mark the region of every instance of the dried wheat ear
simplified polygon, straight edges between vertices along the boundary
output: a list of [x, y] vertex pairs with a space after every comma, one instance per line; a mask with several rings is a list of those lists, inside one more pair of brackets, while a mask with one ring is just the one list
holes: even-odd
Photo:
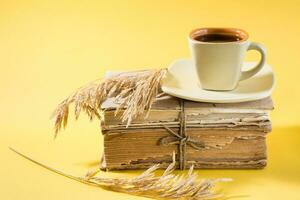
[[75, 117], [77, 120], [82, 110], [89, 116], [91, 120], [96, 117], [100, 119], [101, 105], [107, 98], [115, 97], [115, 101], [119, 103], [119, 107], [116, 111], [116, 115], [120, 109], [125, 109], [121, 117], [122, 121], [127, 123], [128, 126], [134, 118], [150, 110], [151, 106], [159, 92], [160, 88], [160, 83], [166, 72], [166, 69], [160, 69], [156, 70], [152, 70], [138, 71], [119, 73], [101, 80], [97, 80], [79, 89], [73, 94], [60, 103], [52, 115], [55, 119], [55, 137], [62, 127], [66, 127], [69, 114], [69, 106], [74, 103], [75, 111]]

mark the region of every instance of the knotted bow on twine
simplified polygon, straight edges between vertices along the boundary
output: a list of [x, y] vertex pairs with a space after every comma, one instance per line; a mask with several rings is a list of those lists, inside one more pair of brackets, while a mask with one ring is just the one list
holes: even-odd
[[164, 137], [159, 140], [159, 145], [167, 146], [168, 145], [178, 144], [179, 145], [178, 149], [179, 155], [179, 167], [181, 170], [185, 169], [186, 161], [186, 145], [188, 145], [194, 148], [194, 149], [201, 150], [205, 149], [205, 145], [203, 142], [197, 141], [191, 138], [186, 133], [186, 116], [184, 106], [184, 100], [180, 100], [180, 106], [181, 110], [179, 119], [180, 121], [180, 125], [179, 134], [178, 134], [174, 131], [168, 127], [164, 125], [163, 126], [169, 133], [173, 135], [174, 136], [168, 136]]

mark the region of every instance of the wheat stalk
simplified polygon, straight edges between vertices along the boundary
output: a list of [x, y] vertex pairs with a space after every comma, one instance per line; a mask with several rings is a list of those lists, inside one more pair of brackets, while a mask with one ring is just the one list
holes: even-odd
[[69, 114], [69, 106], [74, 103], [75, 111], [75, 117], [77, 120], [83, 110], [89, 117], [92, 121], [95, 117], [100, 119], [101, 105], [108, 97], [115, 97], [115, 101], [119, 103], [115, 114], [121, 109], [125, 110], [121, 117], [122, 121], [127, 123], [128, 126], [134, 118], [150, 110], [151, 106], [159, 92], [161, 81], [166, 72], [166, 69], [159, 69], [157, 70], [149, 70], [120, 73], [110, 77], [105, 78], [101, 80], [97, 80], [79, 89], [59, 104], [52, 115], [55, 119], [55, 137], [62, 127], [66, 127]]
[[86, 176], [82, 177], [78, 177], [71, 175], [65, 173], [36, 161], [29, 157], [11, 148], [9, 149], [28, 160], [42, 167], [61, 175], [88, 185], [95, 186], [115, 191], [120, 192], [157, 199], [168, 199], [197, 200], [217, 199], [223, 197], [223, 194], [212, 191], [216, 183], [230, 181], [232, 180], [227, 178], [213, 179], [206, 179], [200, 180], [195, 172], [193, 172], [193, 166], [189, 169], [188, 173], [173, 174], [176, 165], [175, 160], [175, 154], [173, 154], [173, 161], [166, 169], [161, 176], [157, 176], [155, 173], [158, 168], [159, 170], [159, 164], [154, 165], [140, 175], [130, 179], [120, 178], [105, 178], [96, 176], [100, 169], [88, 172]]

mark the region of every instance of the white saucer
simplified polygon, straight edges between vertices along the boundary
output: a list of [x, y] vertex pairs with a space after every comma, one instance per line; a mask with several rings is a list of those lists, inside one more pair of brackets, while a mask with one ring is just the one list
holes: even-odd
[[[180, 59], [172, 63], [168, 68], [168, 72], [162, 82], [162, 89], [165, 93], [181, 98], [189, 100], [204, 102], [221, 103], [227, 103], [242, 102], [256, 100], [264, 98], [270, 96], [275, 84], [274, 74], [271, 67], [266, 64], [261, 71], [252, 77], [246, 80], [240, 82], [235, 90], [229, 91], [210, 91], [202, 89], [200, 85], [193, 65], [191, 60], [187, 59]], [[249, 62], [245, 62], [244, 65], [243, 70], [249, 69], [256, 64], [255, 63]]]

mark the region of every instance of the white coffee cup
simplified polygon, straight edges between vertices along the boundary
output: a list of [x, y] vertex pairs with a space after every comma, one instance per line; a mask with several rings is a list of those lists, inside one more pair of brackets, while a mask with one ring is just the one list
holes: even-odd
[[[266, 51], [262, 45], [248, 40], [249, 36], [244, 30], [233, 28], [200, 28], [192, 31], [189, 36], [189, 42], [192, 55], [192, 59], [194, 63], [201, 87], [207, 90], [219, 90], [223, 91], [235, 89], [239, 81], [247, 79], [251, 77], [261, 70], [265, 63]], [[241, 71], [246, 53], [249, 50], [256, 50], [260, 52], [261, 58], [257, 65], [249, 70], [245, 71]]]

